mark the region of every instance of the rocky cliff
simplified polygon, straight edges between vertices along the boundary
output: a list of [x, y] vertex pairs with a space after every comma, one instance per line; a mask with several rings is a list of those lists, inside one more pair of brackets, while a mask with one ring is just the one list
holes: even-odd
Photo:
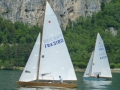
[[[42, 20], [44, 11], [45, 0], [0, 0], [0, 15], [1, 15], [7, 19], [11, 20], [13, 22], [18, 21], [22, 21], [20, 22], [26, 23], [26, 22], [30, 24], [30, 25], [34, 25], [36, 24], [41, 25]], [[65, 27], [68, 22], [68, 18], [72, 19], [70, 20], [76, 20], [74, 19], [80, 16], [85, 16], [89, 15], [91, 16], [93, 12], [98, 12], [100, 9], [100, 2], [103, 1], [103, 0], [48, 0], [48, 1], [55, 12], [59, 21], [59, 23]], [[106, 2], [111, 1], [109, 0], [104, 0]]]

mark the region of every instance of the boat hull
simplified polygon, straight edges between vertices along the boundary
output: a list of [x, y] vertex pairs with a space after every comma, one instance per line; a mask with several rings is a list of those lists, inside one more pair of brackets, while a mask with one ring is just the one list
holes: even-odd
[[61, 83], [55, 83], [41, 82], [24, 82], [18, 81], [17, 84], [23, 86], [27, 87], [25, 86], [30, 87], [40, 87], [47, 86], [52, 87], [50, 86], [55, 87], [59, 87], [72, 88], [76, 88], [77, 86], [77, 84], [73, 84]]
[[109, 78], [105, 78], [101, 77], [103, 78], [99, 77], [101, 78], [89, 77], [83, 77], [83, 80], [87, 80], [96, 81], [106, 81], [111, 79]]

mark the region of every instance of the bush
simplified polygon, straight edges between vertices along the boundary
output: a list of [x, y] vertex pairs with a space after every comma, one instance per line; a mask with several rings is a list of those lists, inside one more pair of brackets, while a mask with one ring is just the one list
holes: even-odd
[[110, 66], [111, 69], [114, 69], [116, 65], [115, 63], [111, 63]]
[[120, 68], [120, 63], [116, 64], [116, 67], [114, 68]]
[[1, 59], [0, 60], [0, 67], [1, 67], [3, 63]]
[[78, 62], [73, 62], [73, 66], [76, 68], [78, 68], [79, 64]]
[[86, 68], [86, 66], [87, 66], [85, 62], [80, 62], [78, 65], [78, 67], [84, 69], [82, 68]]

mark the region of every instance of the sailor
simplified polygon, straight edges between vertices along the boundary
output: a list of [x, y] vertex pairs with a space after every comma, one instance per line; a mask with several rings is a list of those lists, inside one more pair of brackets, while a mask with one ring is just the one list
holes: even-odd
[[59, 76], [60, 80], [60, 83], [63, 83], [63, 80], [61, 76]]
[[99, 73], [97, 76], [98, 80], [99, 78]]

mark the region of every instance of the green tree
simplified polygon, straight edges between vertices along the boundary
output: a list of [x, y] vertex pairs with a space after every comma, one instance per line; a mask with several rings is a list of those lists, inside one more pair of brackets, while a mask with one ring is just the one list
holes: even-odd
[[0, 58], [0, 69], [3, 64], [2, 60]]

